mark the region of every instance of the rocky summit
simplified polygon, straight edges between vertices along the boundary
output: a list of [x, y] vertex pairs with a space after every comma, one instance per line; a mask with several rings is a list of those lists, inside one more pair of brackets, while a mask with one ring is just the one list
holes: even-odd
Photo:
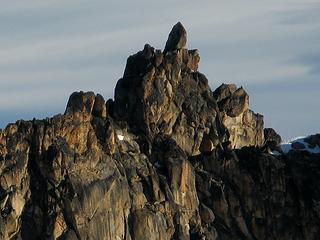
[[156, 49], [146, 43], [143, 49], [128, 58], [123, 76], [116, 84], [114, 98], [107, 101], [100, 95], [92, 92], [75, 92], [70, 97], [64, 114], [41, 120], [24, 121], [20, 120], [0, 131], [0, 239], [12, 239], [35, 240], [39, 239], [126, 240], [229, 239], [233, 240], [244, 239], [254, 240], [319, 239], [320, 233], [320, 135], [314, 135], [304, 139], [283, 145], [280, 136], [272, 129], [264, 127], [263, 116], [249, 109], [249, 96], [245, 90], [232, 84], [223, 84], [214, 91], [210, 89], [206, 76], [198, 71], [200, 56], [197, 49], [187, 50], [187, 33], [181, 23], [177, 23], [170, 33], [164, 51]]

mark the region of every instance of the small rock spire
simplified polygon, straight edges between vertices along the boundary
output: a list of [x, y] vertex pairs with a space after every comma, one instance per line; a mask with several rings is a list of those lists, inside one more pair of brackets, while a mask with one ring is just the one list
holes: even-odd
[[175, 50], [184, 48], [186, 46], [187, 38], [187, 33], [181, 22], [178, 22], [178, 23], [174, 25], [170, 33], [169, 34], [168, 39], [165, 46], [164, 53]]

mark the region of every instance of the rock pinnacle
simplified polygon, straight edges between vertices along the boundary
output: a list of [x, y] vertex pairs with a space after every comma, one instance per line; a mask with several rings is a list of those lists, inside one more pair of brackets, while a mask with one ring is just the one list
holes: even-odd
[[166, 52], [175, 50], [183, 48], [186, 46], [187, 38], [187, 33], [181, 22], [178, 22], [178, 23], [174, 25], [170, 33], [169, 34], [168, 39], [165, 46], [164, 52], [166, 53]]

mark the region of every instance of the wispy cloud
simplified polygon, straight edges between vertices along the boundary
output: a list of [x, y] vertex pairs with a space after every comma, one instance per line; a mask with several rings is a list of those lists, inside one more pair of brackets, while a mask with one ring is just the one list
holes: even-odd
[[291, 61], [289, 62], [294, 63], [301, 65], [302, 65], [308, 68], [308, 73], [309, 75], [313, 75], [316, 77], [320, 78], [320, 52], [315, 51], [311, 53], [308, 53], [298, 56]]

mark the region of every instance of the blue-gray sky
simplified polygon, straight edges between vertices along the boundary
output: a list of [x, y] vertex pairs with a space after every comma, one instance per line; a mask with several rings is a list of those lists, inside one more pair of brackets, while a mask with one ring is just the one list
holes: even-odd
[[99, 92], [106, 98], [113, 97], [113, 90], [116, 82], [122, 75], [127, 57], [141, 49], [146, 42], [162, 50], [172, 26], [180, 20], [188, 31], [188, 48], [199, 48], [201, 59], [200, 71], [206, 74], [213, 90], [222, 83], [234, 83], [245, 88], [250, 96], [250, 107], [265, 116], [265, 126], [274, 128], [286, 139], [298, 136], [319, 132], [320, 114], [320, 0], [275, 0], [263, 1], [243, 0], [217, 1], [213, 0], [193, 1], [150, 1], [144, 0], [140, 1], [56, 0], [14, 0], [6, 1], [2, 0], [0, 11], [0, 128], [19, 119], [44, 118], [64, 111], [68, 96], [74, 91], [81, 90]]

